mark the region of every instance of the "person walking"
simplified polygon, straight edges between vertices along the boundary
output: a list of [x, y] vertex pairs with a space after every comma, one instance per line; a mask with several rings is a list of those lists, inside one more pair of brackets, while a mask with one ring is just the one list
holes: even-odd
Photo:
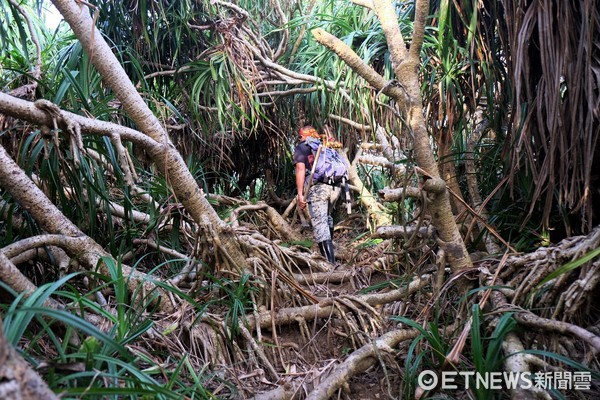
[[297, 205], [302, 210], [308, 205], [312, 223], [314, 240], [318, 244], [320, 252], [327, 260], [330, 264], [335, 264], [335, 258], [333, 242], [333, 230], [334, 226], [331, 211], [341, 192], [341, 187], [332, 185], [317, 180], [313, 181], [311, 175], [313, 164], [319, 156], [319, 151], [315, 155], [311, 148], [307, 143], [307, 138], [313, 138], [320, 139], [319, 135], [314, 127], [308, 125], [301, 128], [299, 132], [300, 136], [300, 143], [296, 146], [293, 157], [293, 162], [295, 166], [295, 177], [297, 192]]

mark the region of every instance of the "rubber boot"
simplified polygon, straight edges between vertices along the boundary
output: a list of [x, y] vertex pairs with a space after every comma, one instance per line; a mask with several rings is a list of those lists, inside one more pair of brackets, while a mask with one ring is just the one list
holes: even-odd
[[324, 258], [326, 258], [329, 263], [334, 264], [335, 264], [335, 260], [334, 249], [332, 240], [325, 240], [327, 241], [319, 242], [318, 244], [321, 254]]

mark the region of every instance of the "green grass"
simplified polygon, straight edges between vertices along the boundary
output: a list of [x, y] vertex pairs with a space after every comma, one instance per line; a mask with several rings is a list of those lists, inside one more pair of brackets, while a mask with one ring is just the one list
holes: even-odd
[[[149, 353], [133, 351], [137, 342], [154, 325], [146, 310], [153, 310], [149, 303], [155, 299], [148, 297], [140, 304], [131, 301], [126, 284], [128, 277], [123, 276], [120, 263], [106, 257], [103, 261], [108, 265], [111, 277], [89, 274], [90, 278], [102, 283], [94, 290], [99, 291], [110, 290], [113, 294], [112, 301], [114, 313], [108, 311], [79, 292], [81, 274], [70, 274], [55, 282], [41, 286], [27, 298], [13, 292], [6, 284], [0, 283], [3, 290], [13, 294], [15, 301], [2, 307], [5, 335], [8, 343], [16, 347], [23, 356], [35, 367], [43, 364], [42, 377], [54, 391], [61, 394], [63, 398], [116, 399], [179, 399], [185, 396], [198, 399], [215, 398], [205, 387], [206, 383], [215, 377], [204, 371], [196, 371], [185, 354], [180, 358], [171, 355], [168, 368], [157, 363], [165, 349]], [[113, 325], [105, 332], [84, 319], [91, 313], [102, 316]], [[50, 296], [66, 301], [71, 309], [57, 310], [41, 306]], [[173, 294], [177, 296], [178, 292], [173, 289]]]

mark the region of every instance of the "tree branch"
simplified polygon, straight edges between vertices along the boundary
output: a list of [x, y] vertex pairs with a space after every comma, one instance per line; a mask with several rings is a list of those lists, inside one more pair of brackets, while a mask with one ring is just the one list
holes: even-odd
[[379, 74], [362, 60], [351, 48], [339, 39], [320, 28], [316, 28], [311, 31], [315, 39], [320, 43], [334, 52], [351, 68], [377, 90], [381, 90], [385, 94], [393, 98], [397, 101], [401, 102], [405, 95], [404, 91], [398, 86], [392, 85]]
[[[149, 150], [157, 150], [158, 143], [139, 131], [116, 124], [95, 119], [88, 118], [62, 110], [60, 110], [60, 121], [56, 121], [62, 124], [66, 120], [70, 120], [80, 125], [82, 133], [110, 137], [114, 134], [118, 134], [122, 140], [129, 141], [139, 145]], [[28, 101], [0, 92], [0, 113], [6, 114], [18, 119], [24, 120], [32, 123], [52, 127], [53, 125], [53, 119], [51, 115], [35, 106], [35, 103]]]

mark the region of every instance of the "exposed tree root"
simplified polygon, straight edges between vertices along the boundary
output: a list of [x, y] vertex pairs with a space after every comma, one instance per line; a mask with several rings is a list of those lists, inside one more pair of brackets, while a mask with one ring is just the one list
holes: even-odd
[[[25, 298], [29, 297], [37, 288], [29, 279], [23, 275], [2, 251], [0, 251], [0, 280], [8, 285], [18, 293], [23, 293]], [[56, 309], [61, 309], [63, 305], [51, 298], [49, 298], [44, 301], [43, 306]]]
[[[525, 349], [519, 336], [514, 332], [508, 332], [505, 337], [502, 344], [502, 348], [505, 355], [504, 368], [506, 372], [519, 373], [519, 383], [516, 387], [511, 389], [511, 399], [516, 400], [522, 400], [534, 398], [546, 399], [550, 399], [549, 394], [538, 388], [525, 389], [523, 383], [521, 374], [526, 373], [530, 373], [531, 369], [526, 356], [523, 352]], [[498, 290], [491, 292], [492, 305], [497, 308], [507, 307], [506, 298]]]
[[[336, 312], [335, 298], [328, 298], [318, 304], [300, 307], [282, 309], [275, 312], [268, 311], [259, 314], [258, 317], [252, 316], [247, 317], [248, 324], [252, 330], [256, 326], [263, 328], [270, 328], [274, 319], [276, 326], [294, 323], [299, 316], [306, 320], [311, 320], [317, 318], [327, 318]], [[429, 284], [430, 276], [426, 275], [417, 278], [410, 283], [407, 288], [403, 288], [384, 293], [380, 293], [356, 296], [356, 301], [367, 304], [371, 307], [402, 300], [407, 296], [414, 293]]]
[[40, 399], [57, 400], [59, 399], [38, 374], [32, 368], [5, 339], [1, 319], [0, 321], [0, 398], [4, 399], [25, 400], [35, 400]]
[[[552, 247], [542, 247], [532, 253], [520, 256], [513, 256], [507, 261], [508, 267], [499, 275], [506, 280], [510, 286], [516, 289], [512, 300], [513, 304], [531, 304], [536, 293], [542, 293], [541, 297], [537, 302], [536, 306], [546, 305], [546, 316], [555, 315], [559, 312], [568, 311], [563, 314], [567, 318], [572, 318], [579, 306], [583, 305], [599, 281], [599, 276], [598, 262], [577, 269], [574, 273], [579, 275], [578, 279], [573, 280], [572, 274], [567, 271], [540, 287], [540, 283], [549, 275], [568, 262], [576, 260], [600, 246], [600, 227], [596, 227], [589, 235], [569, 238]], [[563, 310], [566, 305], [568, 309]]]
[[576, 325], [560, 321], [540, 317], [530, 312], [522, 312], [514, 314], [514, 317], [520, 324], [526, 326], [541, 330], [571, 335], [589, 344], [593, 349], [595, 353], [600, 353], [600, 337], [585, 329]]
[[365, 345], [352, 353], [343, 363], [339, 365], [308, 395], [307, 400], [324, 400], [328, 399], [340, 388], [346, 384], [352, 376], [365, 371], [379, 360], [382, 360], [385, 354], [393, 355], [395, 347], [399, 342], [415, 338], [418, 334], [418, 331], [414, 329], [402, 329], [388, 332], [383, 335], [372, 342]]
[[[244, 396], [265, 385], [279, 387], [256, 396], [261, 400], [298, 397], [328, 399], [341, 389], [347, 391], [352, 378], [378, 363], [383, 367], [398, 370], [401, 359], [393, 348], [421, 333], [415, 329], [392, 330], [386, 318], [393, 314], [408, 317], [426, 326], [434, 319], [432, 309], [448, 314], [455, 311], [438, 300], [453, 290], [454, 278], [441, 290], [447, 260], [455, 276], [465, 276], [472, 264], [453, 219], [446, 184], [440, 177], [423, 117], [417, 72], [428, 2], [415, 2], [414, 36], [406, 47], [392, 2], [354, 0], [379, 14], [398, 81], [391, 83], [366, 64], [348, 46], [319, 28], [313, 32], [318, 41], [335, 51], [374, 88], [391, 97], [399, 108], [390, 110], [396, 115], [403, 113], [415, 147], [421, 186], [380, 192], [384, 201], [402, 201], [408, 197], [419, 198], [431, 221], [424, 222], [425, 215], [409, 228], [391, 226], [391, 216], [360, 181], [355, 163], [361, 161], [384, 166], [397, 175], [404, 170], [397, 162], [401, 157], [387, 141], [385, 130], [379, 125], [374, 131], [386, 160], [370, 155], [356, 157], [349, 176], [370, 219], [382, 226], [369, 239], [405, 239], [403, 251], [379, 257], [391, 240], [379, 246], [375, 262], [367, 250], [353, 260], [367, 264], [364, 274], [379, 274], [385, 285], [369, 287], [369, 294], [356, 294], [357, 289], [364, 289], [359, 271], [334, 269], [321, 258], [296, 244], [302, 237], [281, 214], [265, 203], [254, 204], [221, 196], [209, 196], [231, 213], [227, 224], [220, 219], [169, 139], [164, 128], [138, 94], [101, 35], [95, 35], [92, 20], [74, 2], [57, 0], [57, 4], [108, 85], [141, 132], [67, 113], [47, 101], [25, 102], [0, 93], [0, 111], [43, 125], [58, 148], [58, 128], [67, 135], [74, 166], [80, 165], [80, 157], [92, 158], [114, 175], [115, 169], [97, 153], [83, 148], [82, 133], [106, 136], [112, 141], [127, 189], [146, 202], [155, 205], [153, 199], [139, 189], [130, 156], [122, 142], [129, 141], [144, 148], [171, 187], [175, 201], [167, 206], [183, 218], [184, 250], [165, 248], [156, 237], [134, 238], [134, 246], [150, 246], [166, 256], [187, 261], [179, 276], [159, 277], [122, 265], [130, 293], [158, 291], [161, 297], [158, 316], [165, 318], [142, 338], [181, 356], [185, 354], [199, 370], [205, 367], [236, 383]], [[511, 259], [499, 265], [479, 264], [483, 285], [490, 287], [508, 282], [508, 289], [486, 291], [480, 303], [482, 311], [489, 295], [494, 308], [487, 316], [494, 324], [500, 312], [518, 310], [514, 317], [520, 325], [580, 339], [577, 344], [558, 342], [566, 350], [591, 347], [593, 355], [600, 351], [600, 337], [578, 325], [582, 312], [590, 310], [600, 279], [600, 261], [592, 261], [548, 280], [558, 268], [600, 246], [600, 228], [590, 235]], [[112, 275], [104, 260], [116, 261], [109, 253], [66, 218], [0, 146], [0, 184], [35, 219], [46, 233], [17, 242], [0, 250], [0, 278], [25, 297], [37, 288], [13, 264], [27, 260], [43, 245], [60, 254], [59, 268], [66, 269], [74, 259], [86, 270]], [[286, 30], [275, 54], [245, 30], [250, 40], [232, 40], [223, 50], [261, 85], [269, 77], [277, 77], [275, 85], [290, 84], [324, 86], [351, 101], [342, 84], [292, 72], [276, 64], [288, 38]], [[54, 398], [14, 353], [5, 351], [0, 331], [0, 396]], [[506, 371], [529, 372], [551, 364], [524, 353], [530, 332], [510, 332], [503, 338]], [[472, 319], [466, 318], [470, 297], [453, 317], [459, 323], [467, 321], [450, 354], [440, 354], [457, 367], [469, 337]], [[128, 211], [117, 203], [100, 200], [110, 213], [148, 226], [151, 214]], [[475, 180], [468, 184], [478, 212], [470, 210], [490, 232]], [[513, 399], [549, 396], [545, 391], [516, 388], [510, 393]], [[238, 6], [225, 1], [212, 1], [240, 15], [239, 33], [248, 14]], [[395, 288], [389, 281], [406, 272], [404, 278], [419, 275], [405, 287]], [[164, 285], [179, 286], [190, 301], [180, 303]], [[13, 381], [28, 382], [37, 391], [31, 396], [16, 393], [30, 388], [16, 387]], [[98, 293], [97, 303], [109, 308], [114, 299]], [[542, 310], [543, 317], [521, 309], [533, 304]], [[278, 2], [274, 3], [284, 26], [287, 20]], [[44, 306], [62, 308], [56, 299], [48, 299]], [[217, 301], [230, 295], [237, 307]], [[35, 85], [17, 91], [30, 97]], [[436, 267], [438, 276], [422, 272]], [[276, 92], [260, 92], [257, 96], [265, 98]], [[39, 62], [32, 75], [38, 79]], [[202, 263], [214, 268], [204, 272]], [[348, 283], [342, 290], [331, 287]], [[568, 321], [555, 321], [559, 314]], [[390, 268], [402, 262], [405, 268]], [[351, 353], [341, 364], [336, 361]], [[33, 39], [38, 55], [40, 45]], [[487, 269], [496, 273], [491, 279]]]

